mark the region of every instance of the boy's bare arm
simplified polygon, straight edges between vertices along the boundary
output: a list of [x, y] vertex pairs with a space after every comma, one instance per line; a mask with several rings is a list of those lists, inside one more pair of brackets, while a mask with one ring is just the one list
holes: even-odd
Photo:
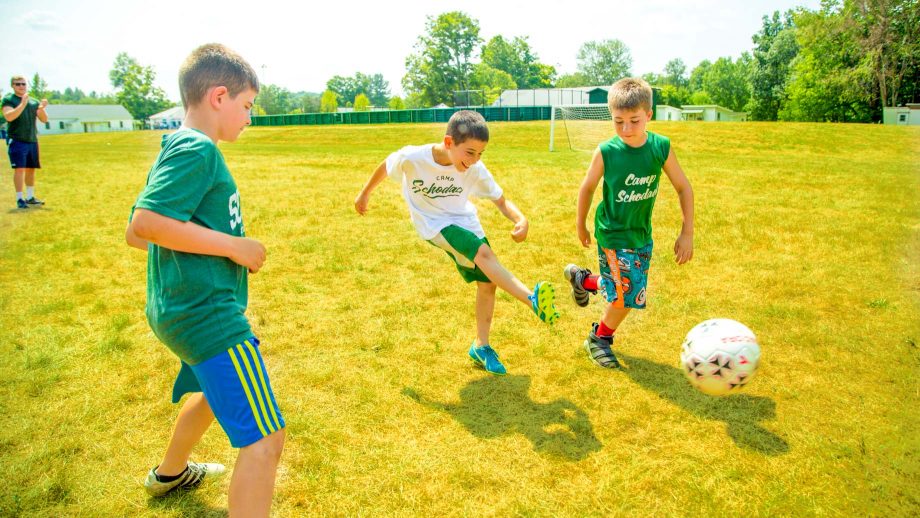
[[516, 242], [521, 242], [525, 240], [529, 229], [529, 222], [517, 206], [503, 196], [493, 201], [501, 213], [508, 219], [514, 223], [514, 227], [511, 233], [512, 239]]
[[590, 166], [587, 171], [578, 193], [576, 224], [576, 229], [579, 242], [586, 248], [590, 246], [591, 242], [591, 236], [587, 229], [586, 222], [588, 212], [589, 212], [594, 193], [598, 185], [603, 178], [604, 172], [603, 156], [602, 156], [599, 148], [595, 150]]
[[367, 213], [370, 196], [373, 191], [387, 176], [386, 162], [384, 161], [378, 166], [356, 198], [354, 202], [355, 209], [361, 216]]
[[138, 238], [175, 251], [228, 258], [240, 265], [248, 268], [250, 272], [255, 273], [263, 266], [266, 254], [264, 246], [259, 242], [249, 238], [233, 236], [198, 225], [189, 221], [182, 222], [145, 209], [136, 209], [128, 229]]
[[692, 188], [672, 148], [663, 168], [665, 173], [671, 182], [677, 193], [683, 217], [683, 222], [681, 232], [674, 245], [675, 261], [679, 264], [683, 264], [692, 259], [693, 255], [694, 209], [694, 197]]
[[45, 109], [48, 104], [48, 99], [42, 99], [37, 109], [36, 114], [37, 118], [43, 123], [48, 123], [48, 117]]
[[135, 235], [130, 222], [126, 228], [125, 234], [125, 238], [128, 245], [132, 247], [140, 249], [146, 252], [148, 242]]

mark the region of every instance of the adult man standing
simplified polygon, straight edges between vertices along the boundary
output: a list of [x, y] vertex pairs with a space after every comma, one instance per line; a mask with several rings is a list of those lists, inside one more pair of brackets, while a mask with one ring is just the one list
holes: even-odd
[[[27, 90], [27, 82], [23, 76], [13, 76], [11, 82], [14, 92], [2, 97], [2, 113], [8, 124], [8, 135], [9, 141], [8, 152], [14, 173], [14, 181], [17, 197], [17, 208], [22, 209], [42, 205], [45, 203], [34, 196], [35, 179], [35, 169], [40, 168], [36, 122], [36, 118], [42, 122], [47, 122], [48, 118], [45, 109], [48, 103], [47, 99], [43, 99], [39, 102], [29, 98]], [[23, 183], [26, 187], [25, 196], [23, 192]]]

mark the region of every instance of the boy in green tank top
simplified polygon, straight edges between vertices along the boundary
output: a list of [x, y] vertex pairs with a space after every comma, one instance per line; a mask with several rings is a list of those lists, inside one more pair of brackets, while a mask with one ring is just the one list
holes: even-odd
[[682, 265], [691, 259], [693, 254], [693, 192], [667, 137], [645, 130], [652, 115], [652, 90], [646, 81], [636, 78], [625, 78], [615, 83], [608, 93], [608, 103], [617, 135], [601, 144], [596, 149], [578, 195], [576, 225], [578, 240], [586, 248], [591, 246], [591, 236], [586, 225], [586, 219], [596, 187], [602, 182], [602, 199], [596, 210], [594, 232], [597, 243], [600, 275], [592, 275], [590, 270], [570, 264], [565, 267], [564, 274], [571, 284], [573, 297], [579, 306], [588, 306], [589, 294], [603, 293], [606, 305], [599, 323], [594, 323], [584, 344], [590, 359], [601, 367], [617, 368], [621, 365], [612, 349], [616, 329], [632, 309], [645, 309], [647, 279], [652, 250], [651, 218], [663, 170], [677, 192], [684, 222], [673, 248], [676, 262]]
[[161, 150], [134, 207], [126, 233], [127, 244], [147, 252], [147, 319], [154, 333], [182, 362], [171, 397], [176, 404], [185, 393], [192, 393], [180, 410], [172, 436], [161, 462], [148, 472], [144, 488], [155, 498], [179, 489], [189, 489], [226, 471], [221, 464], [190, 462], [192, 449], [216, 418], [234, 447], [240, 450], [230, 484], [229, 509], [231, 516], [269, 516], [276, 472], [285, 437], [285, 423], [276, 403], [257, 340], [245, 315], [248, 299], [247, 274], [259, 272], [265, 259], [265, 249], [261, 242], [245, 237], [239, 191], [217, 145], [219, 141], [233, 142], [250, 122], [250, 113], [260, 84], [252, 67], [239, 55], [219, 44], [205, 44], [194, 51], [185, 61], [179, 71], [180, 94], [187, 113], [180, 129], [163, 137]]

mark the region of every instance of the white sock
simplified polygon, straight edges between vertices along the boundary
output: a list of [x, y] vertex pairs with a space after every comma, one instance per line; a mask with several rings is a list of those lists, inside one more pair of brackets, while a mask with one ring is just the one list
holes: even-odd
[[26, 189], [26, 199], [30, 199], [34, 198], [34, 186], [27, 186]]
[[24, 200], [23, 194], [22, 192], [18, 192], [16, 194], [17, 198], [17, 202], [19, 200]]

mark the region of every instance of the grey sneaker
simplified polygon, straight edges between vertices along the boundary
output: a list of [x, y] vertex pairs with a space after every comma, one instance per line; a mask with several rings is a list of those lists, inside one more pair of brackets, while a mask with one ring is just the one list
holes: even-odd
[[27, 202], [25, 203], [31, 206], [44, 205], [45, 203], [43, 200], [37, 199], [34, 196], [24, 201]]
[[572, 296], [577, 305], [585, 308], [589, 302], [589, 293], [596, 294], [596, 290], [589, 291], [583, 287], [584, 279], [591, 275], [591, 271], [588, 269], [581, 268], [574, 264], [568, 264], [564, 270], [564, 277], [570, 282], [572, 289]]
[[594, 322], [592, 330], [583, 344], [591, 360], [596, 364], [605, 368], [620, 368], [621, 365], [611, 348], [612, 347], [613, 337], [601, 337], [597, 335], [598, 324]]
[[167, 482], [160, 482], [155, 472], [156, 468], [151, 469], [144, 484], [147, 493], [155, 497], [163, 496], [171, 491], [178, 489], [193, 489], [199, 486], [205, 477], [212, 479], [225, 473], [226, 469], [224, 465], [215, 463], [197, 463], [189, 461], [187, 468], [177, 479]]

